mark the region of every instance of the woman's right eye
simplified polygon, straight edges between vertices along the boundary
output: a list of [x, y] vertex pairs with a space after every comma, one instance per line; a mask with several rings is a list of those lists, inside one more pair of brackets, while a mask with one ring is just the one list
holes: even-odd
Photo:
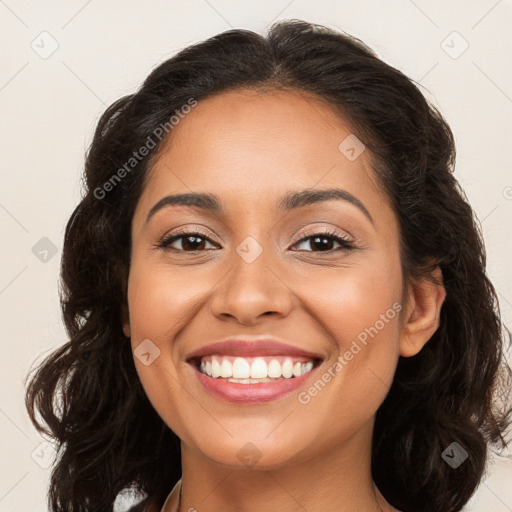
[[[158, 244], [158, 247], [165, 250], [170, 250], [186, 252], [192, 252], [204, 249], [204, 246], [207, 242], [214, 244], [207, 236], [200, 232], [183, 232], [181, 233], [176, 233], [165, 238]], [[176, 242], [181, 242], [181, 248], [182, 249], [170, 246]], [[189, 249], [185, 249], [188, 245]]]

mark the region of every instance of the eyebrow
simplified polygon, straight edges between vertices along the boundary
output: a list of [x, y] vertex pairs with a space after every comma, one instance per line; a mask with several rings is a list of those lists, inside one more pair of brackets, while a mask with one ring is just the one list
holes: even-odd
[[[322, 190], [308, 189], [291, 192], [282, 197], [278, 204], [278, 208], [284, 212], [321, 202], [333, 200], [339, 200], [347, 202], [357, 207], [370, 221], [374, 226], [374, 222], [369, 212], [361, 201], [347, 191], [339, 188], [331, 188]], [[222, 202], [217, 195], [209, 193], [184, 193], [186, 194], [169, 195], [162, 198], [152, 207], [148, 214], [145, 222], [147, 224], [153, 215], [161, 209], [167, 206], [174, 205], [189, 206], [217, 213], [223, 213], [223, 209]]]

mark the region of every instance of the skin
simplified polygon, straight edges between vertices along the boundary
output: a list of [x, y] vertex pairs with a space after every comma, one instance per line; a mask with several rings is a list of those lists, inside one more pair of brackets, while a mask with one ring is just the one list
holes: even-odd
[[[398, 251], [399, 231], [396, 217], [371, 168], [369, 150], [350, 162], [337, 147], [352, 131], [348, 123], [336, 116], [325, 102], [298, 92], [238, 90], [202, 100], [176, 127], [152, 169], [134, 215], [132, 226], [132, 258], [128, 286], [129, 317], [124, 319], [124, 330], [134, 349], [147, 338], [161, 351], [148, 367], [134, 356], [136, 368], [146, 393], [157, 412], [182, 441], [183, 492], [181, 510], [262, 512], [267, 511], [394, 511], [373, 484], [370, 468], [371, 444], [375, 414], [387, 394], [400, 355], [407, 357], [417, 354], [438, 327], [439, 311], [445, 296], [444, 288], [425, 280], [405, 284]], [[233, 404], [206, 393], [186, 360], [189, 353], [213, 341], [239, 334], [276, 336], [287, 343], [323, 355], [322, 367], [317, 372], [318, 379], [343, 356], [360, 333], [377, 322], [396, 302], [403, 307], [306, 405], [297, 399], [312, 383], [278, 400], [260, 404]], [[364, 204], [374, 223], [350, 202], [334, 200], [318, 203], [284, 213], [277, 210], [278, 199], [291, 191], [331, 188], [344, 188]], [[167, 206], [145, 223], [150, 208], [165, 195], [192, 192], [209, 192], [220, 196], [226, 212], [206, 212], [187, 206]], [[209, 237], [195, 254], [183, 237], [171, 245], [176, 250], [156, 248], [160, 240], [181, 228], [200, 229]], [[354, 242], [355, 249], [347, 252], [332, 240], [329, 251], [308, 238], [328, 229]], [[235, 250], [247, 236], [253, 236], [264, 252], [249, 264]], [[259, 450], [260, 459], [249, 468], [238, 457], [239, 450], [250, 442]]]

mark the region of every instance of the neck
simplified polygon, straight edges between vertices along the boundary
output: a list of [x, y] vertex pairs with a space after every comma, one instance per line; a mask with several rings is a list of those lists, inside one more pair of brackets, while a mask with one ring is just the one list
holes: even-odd
[[371, 440], [373, 421], [351, 438], [336, 446], [327, 446], [324, 452], [306, 460], [297, 458], [294, 462], [277, 469], [262, 469], [256, 464], [250, 468], [244, 466], [230, 467], [217, 463], [182, 443], [182, 484], [181, 511], [196, 510], [203, 512], [212, 512], [220, 510], [236, 510], [242, 512], [266, 512], [273, 509], [282, 512], [295, 512], [302, 509], [311, 512], [354, 512], [389, 512], [397, 510], [389, 505], [374, 485], [371, 475]]

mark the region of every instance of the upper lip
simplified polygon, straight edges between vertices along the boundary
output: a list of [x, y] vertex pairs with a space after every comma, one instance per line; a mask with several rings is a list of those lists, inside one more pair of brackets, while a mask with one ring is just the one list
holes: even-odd
[[322, 355], [317, 353], [311, 352], [301, 348], [281, 342], [271, 337], [264, 337], [257, 338], [253, 337], [233, 336], [224, 340], [211, 343], [200, 348], [192, 352], [187, 356], [187, 360], [194, 359], [214, 354], [247, 357], [281, 355], [299, 356], [314, 359], [323, 359]]

